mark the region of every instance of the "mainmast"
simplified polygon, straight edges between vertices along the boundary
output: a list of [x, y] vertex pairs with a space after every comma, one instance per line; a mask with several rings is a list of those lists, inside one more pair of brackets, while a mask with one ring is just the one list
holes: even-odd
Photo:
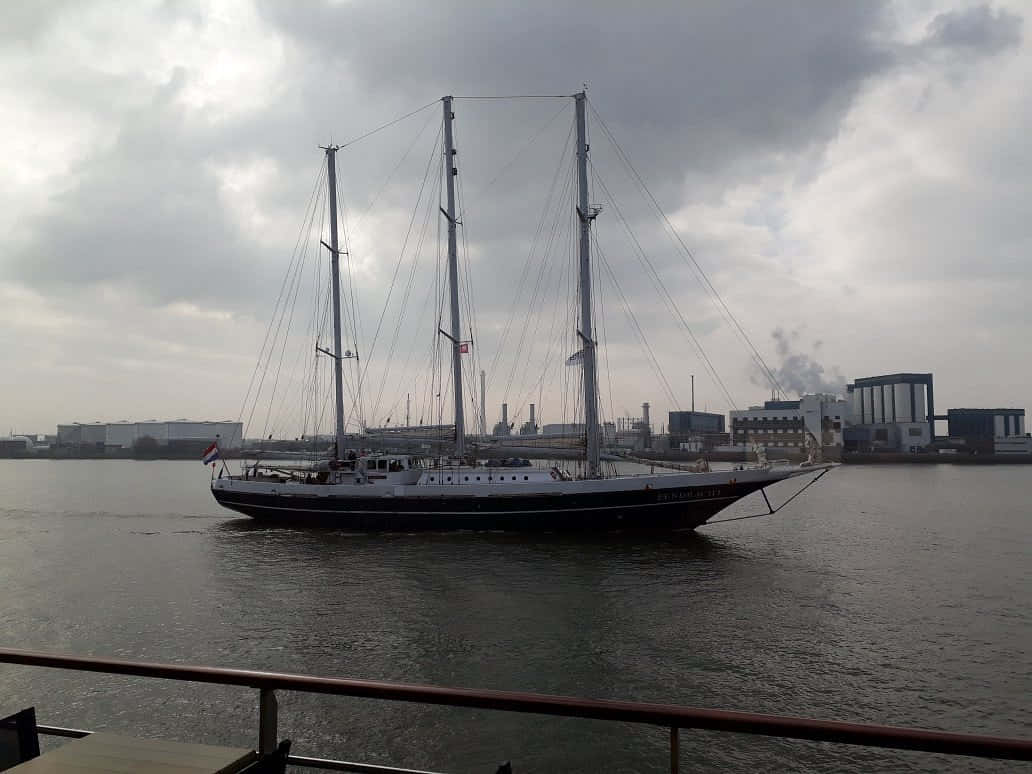
[[585, 112], [586, 96], [583, 91], [574, 95], [576, 111], [578, 184], [578, 197], [577, 212], [580, 220], [579, 269], [581, 308], [580, 328], [577, 332], [582, 344], [583, 387], [585, 406], [586, 446], [586, 474], [590, 479], [600, 475], [600, 437], [598, 415], [596, 348], [592, 330], [591, 293], [590, 237], [591, 224], [599, 210], [588, 206], [587, 160], [586, 119]]
[[340, 147], [331, 145], [325, 147], [328, 175], [328, 190], [330, 221], [331, 280], [334, 339], [334, 352], [330, 353], [334, 363], [336, 432], [335, 456], [339, 457], [343, 456], [345, 435], [344, 428], [343, 381], [342, 367], [344, 356], [342, 349], [341, 324], [339, 289], [339, 262], [337, 210], [335, 153]]
[[459, 311], [458, 269], [454, 178], [457, 174], [457, 169], [454, 164], [455, 151], [453, 145], [452, 123], [454, 116], [452, 109], [452, 96], [447, 96], [442, 99], [443, 105], [447, 210], [445, 214], [448, 221], [448, 254], [451, 333], [449, 337], [452, 345], [455, 437], [455, 455], [461, 458], [465, 452], [465, 439], [462, 382], [461, 343], [460, 339], [461, 333]]

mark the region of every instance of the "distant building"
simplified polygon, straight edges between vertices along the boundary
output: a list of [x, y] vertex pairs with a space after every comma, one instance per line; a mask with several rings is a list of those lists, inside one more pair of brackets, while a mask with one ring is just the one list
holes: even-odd
[[729, 444], [729, 438], [725, 430], [725, 417], [721, 414], [693, 411], [669, 411], [668, 416], [668, 442], [671, 449], [702, 451]]
[[762, 406], [753, 406], [746, 410], [735, 410], [730, 412], [731, 424], [731, 441], [733, 445], [757, 445], [767, 448], [804, 448], [809, 435], [813, 436], [822, 447], [842, 447], [844, 440], [843, 430], [851, 420], [851, 402], [827, 395], [807, 395], [796, 401], [767, 401]]
[[520, 427], [519, 434], [524, 436], [529, 435], [537, 435], [539, 429], [536, 421], [535, 408], [535, 404], [531, 403], [529, 406], [529, 419]]
[[668, 416], [668, 431], [671, 436], [688, 435], [695, 433], [725, 433], [725, 418], [723, 414], [693, 411], [669, 411]]
[[847, 435], [846, 447], [859, 451], [893, 451], [914, 452], [925, 448], [934, 441], [934, 402], [933, 377], [931, 373], [899, 373], [888, 375], [859, 378], [847, 387], [847, 393], [852, 405], [852, 427]]
[[980, 409], [961, 408], [947, 410], [949, 440], [953, 443], [963, 444], [964, 448], [982, 453], [995, 453], [999, 444], [1001, 453], [1027, 453], [1019, 450], [1024, 448], [1023, 440], [1014, 441], [1010, 439], [1023, 439], [1025, 435], [1025, 409], [989, 408]]
[[56, 445], [101, 453], [106, 451], [133, 449], [141, 443], [157, 447], [185, 449], [209, 444], [217, 438], [224, 449], [238, 449], [242, 443], [242, 423], [230, 421], [193, 421], [182, 419], [171, 421], [118, 422], [110, 423], [74, 423], [57, 426]]

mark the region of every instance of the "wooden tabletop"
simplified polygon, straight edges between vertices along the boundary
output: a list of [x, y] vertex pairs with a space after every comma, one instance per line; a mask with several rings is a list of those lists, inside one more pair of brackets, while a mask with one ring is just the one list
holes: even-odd
[[257, 759], [257, 752], [248, 749], [134, 738], [99, 732], [66, 744], [9, 770], [21, 774], [97, 774], [101, 772], [114, 772], [128, 774], [229, 774], [239, 771]]

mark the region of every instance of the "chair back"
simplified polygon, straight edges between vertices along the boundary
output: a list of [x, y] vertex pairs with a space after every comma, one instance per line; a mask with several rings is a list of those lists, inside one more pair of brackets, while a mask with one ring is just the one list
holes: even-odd
[[35, 708], [28, 708], [12, 715], [0, 719], [0, 771], [8, 769], [40, 755], [35, 713]]

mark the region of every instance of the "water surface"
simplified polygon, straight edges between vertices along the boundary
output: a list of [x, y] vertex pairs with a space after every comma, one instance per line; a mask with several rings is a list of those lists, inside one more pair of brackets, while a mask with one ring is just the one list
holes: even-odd
[[[195, 462], [0, 460], [0, 640], [7, 646], [78, 654], [671, 703], [1032, 737], [1032, 548], [1031, 467], [903, 466], [839, 468], [775, 516], [666, 536], [372, 535], [262, 527], [218, 508], [207, 491], [207, 471]], [[281, 697], [281, 735], [292, 737], [297, 753], [459, 772], [483, 772], [509, 758], [518, 772], [662, 772], [667, 766], [666, 731], [603, 723], [287, 694]], [[2, 704], [35, 704], [42, 722], [214, 743], [254, 744], [256, 696], [247, 690], [0, 666]], [[1012, 771], [1013, 764], [685, 731], [682, 738], [683, 763], [692, 770], [913, 771]], [[753, 497], [725, 516], [761, 512], [763, 500]], [[784, 499], [795, 487], [788, 481], [776, 489]]]

